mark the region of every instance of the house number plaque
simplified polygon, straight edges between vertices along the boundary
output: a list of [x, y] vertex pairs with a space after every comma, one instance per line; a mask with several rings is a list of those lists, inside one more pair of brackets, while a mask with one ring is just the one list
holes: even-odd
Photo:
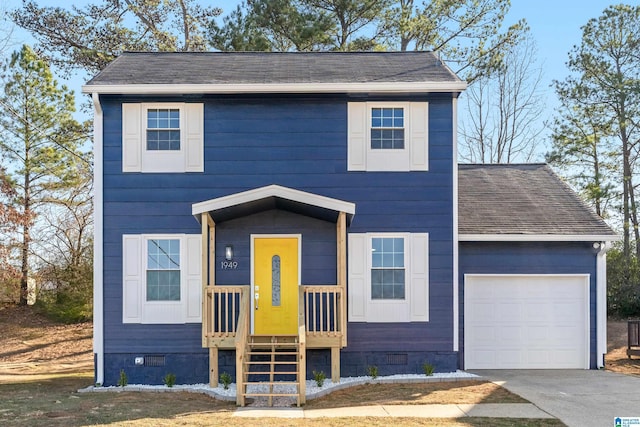
[[223, 270], [230, 269], [237, 269], [238, 267], [238, 262], [236, 261], [221, 261], [221, 267]]

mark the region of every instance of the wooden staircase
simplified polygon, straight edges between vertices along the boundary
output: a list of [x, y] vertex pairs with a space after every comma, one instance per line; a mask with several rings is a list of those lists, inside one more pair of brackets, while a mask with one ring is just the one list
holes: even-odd
[[[246, 397], [267, 397], [269, 407], [273, 405], [273, 397], [295, 397], [297, 406], [305, 403], [305, 389], [304, 344], [297, 335], [248, 335], [242, 365], [242, 382], [238, 382], [239, 387], [237, 392], [242, 396], [240, 400], [244, 405]], [[251, 390], [251, 385], [259, 385], [263, 387], [267, 386], [267, 391], [262, 390], [258, 391]]]

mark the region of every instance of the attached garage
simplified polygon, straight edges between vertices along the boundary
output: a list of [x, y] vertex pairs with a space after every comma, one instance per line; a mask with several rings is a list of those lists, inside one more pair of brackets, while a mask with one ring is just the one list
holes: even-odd
[[464, 275], [464, 357], [466, 369], [553, 369], [568, 368], [589, 369], [589, 275]]

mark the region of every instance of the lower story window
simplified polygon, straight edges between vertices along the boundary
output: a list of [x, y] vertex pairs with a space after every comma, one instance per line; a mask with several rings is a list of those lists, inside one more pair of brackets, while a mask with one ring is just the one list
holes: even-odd
[[372, 232], [370, 233], [348, 233], [348, 321], [355, 322], [388, 323], [415, 322], [429, 322], [429, 233], [389, 232]]
[[126, 234], [122, 236], [123, 240], [122, 262], [123, 278], [122, 287], [123, 323], [168, 324], [197, 323], [202, 321], [201, 311], [202, 305], [201, 253], [202, 239], [200, 234], [175, 234]]
[[147, 244], [146, 297], [147, 301], [180, 301], [180, 289], [181, 285], [180, 276], [180, 239], [148, 239]]
[[375, 237], [371, 239], [372, 246], [371, 253], [372, 258], [371, 263], [371, 298], [375, 300], [382, 300], [389, 299], [401, 300], [405, 299], [405, 285], [404, 238], [384, 237]]

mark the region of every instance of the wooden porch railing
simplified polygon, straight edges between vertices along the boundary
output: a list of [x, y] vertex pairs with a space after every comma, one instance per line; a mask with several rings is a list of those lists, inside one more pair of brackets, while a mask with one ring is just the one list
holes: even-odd
[[[203, 347], [234, 348], [236, 334], [239, 326], [242, 304], [248, 303], [249, 286], [209, 286], [205, 288], [205, 300], [203, 316]], [[249, 310], [245, 310], [248, 317]], [[246, 295], [246, 303], [243, 299]]]
[[303, 285], [304, 295], [304, 305], [300, 304], [304, 311], [308, 342], [308, 347], [317, 348], [326, 348], [338, 346], [342, 347], [346, 346], [346, 304], [344, 288], [337, 286], [321, 286]]
[[236, 360], [236, 404], [243, 407], [245, 404], [245, 384], [247, 380], [244, 370], [244, 365], [243, 363], [246, 356], [248, 339], [250, 331], [249, 300], [249, 292], [243, 292], [241, 299], [241, 307], [244, 307], [240, 311], [235, 338]]
[[304, 307], [304, 289], [300, 286], [298, 297], [299, 310], [298, 311], [298, 362], [297, 367], [298, 371], [297, 375], [298, 387], [298, 406], [306, 404], [306, 334], [307, 336], [305, 321], [305, 317], [301, 307]]
[[[246, 381], [242, 371], [242, 363], [245, 357], [251, 322], [250, 297], [250, 286], [207, 286], [204, 292], [203, 323], [203, 347], [210, 348], [210, 386], [215, 387], [218, 383], [218, 349], [236, 350], [236, 381], [238, 390], [242, 390]], [[331, 349], [332, 379], [335, 382], [339, 381], [340, 369], [340, 349], [346, 346], [346, 298], [344, 288], [339, 286], [310, 286], [300, 286], [299, 293], [298, 332], [300, 347], [300, 356], [303, 360], [306, 355], [306, 348]], [[237, 403], [244, 406], [244, 398], [239, 397]], [[305, 378], [306, 374], [302, 368], [301, 378]], [[300, 386], [304, 396], [304, 386], [303, 381]], [[304, 367], [305, 363], [301, 360], [300, 366]]]
[[[303, 319], [307, 338], [312, 342], [311, 346], [315, 348], [336, 346], [336, 339], [340, 347], [346, 346], [346, 304], [344, 288], [333, 285], [325, 286], [305, 285], [300, 288], [300, 298], [299, 309]], [[249, 286], [208, 286], [205, 290], [205, 300], [203, 318], [203, 347], [235, 348], [235, 340], [241, 319], [241, 312], [248, 318], [249, 314]], [[250, 326], [250, 319], [246, 319], [246, 328]], [[243, 313], [242, 307], [246, 308]]]

